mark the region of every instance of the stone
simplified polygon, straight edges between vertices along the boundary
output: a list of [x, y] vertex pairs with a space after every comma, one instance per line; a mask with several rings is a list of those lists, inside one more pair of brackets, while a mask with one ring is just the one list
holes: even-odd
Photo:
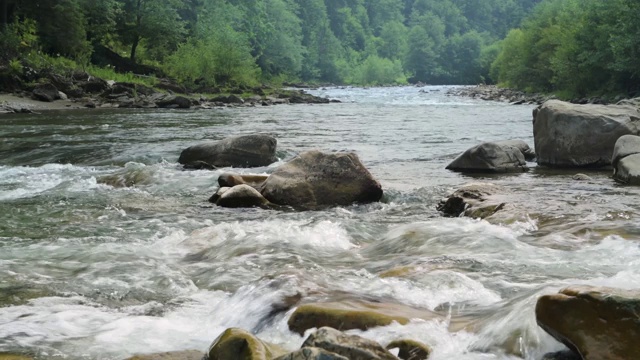
[[280, 166], [274, 170], [264, 183], [261, 192], [266, 199], [273, 203], [303, 209], [314, 209], [326, 206], [332, 206], [349, 205], [355, 203], [366, 203], [379, 201], [383, 194], [381, 186], [364, 166], [355, 153], [323, 153], [319, 151], [313, 150], [302, 153], [289, 162]]
[[108, 83], [104, 80], [99, 78], [89, 76], [86, 81], [82, 81], [77, 84], [85, 93], [93, 94], [98, 93], [102, 93], [108, 89], [109, 87]]
[[556, 100], [551, 100], [544, 103], [537, 112], [534, 121], [534, 139], [538, 164], [551, 167], [600, 167], [610, 165], [615, 144], [622, 135], [637, 135], [640, 131], [640, 112], [638, 108], [627, 105], [578, 105]]
[[264, 182], [268, 177], [268, 175], [246, 174], [241, 174], [227, 172], [220, 175], [218, 179], [218, 183], [220, 187], [233, 187], [239, 185], [246, 184], [258, 190]]
[[394, 340], [385, 347], [389, 350], [396, 348], [400, 349], [399, 350], [398, 357], [403, 360], [426, 360], [431, 353], [431, 349], [429, 346], [417, 341], [408, 339], [400, 339], [398, 340]]
[[594, 180], [589, 176], [588, 175], [581, 173], [579, 173], [572, 176], [572, 179], [576, 181], [589, 181]]
[[323, 349], [312, 347], [304, 347], [301, 349], [283, 356], [279, 357], [273, 360], [351, 360], [346, 357], [327, 351]]
[[548, 353], [543, 356], [541, 360], [583, 360], [581, 356], [578, 354], [572, 351], [568, 350], [569, 351], [561, 351], [552, 353]]
[[191, 100], [183, 96], [179, 96], [171, 95], [172, 96], [167, 96], [155, 102], [156, 105], [161, 108], [174, 108], [187, 109], [191, 107]]
[[613, 177], [616, 181], [627, 184], [636, 185], [640, 185], [640, 137], [632, 135], [623, 135], [616, 141], [612, 157]]
[[527, 144], [522, 141], [510, 140], [499, 142], [487, 142], [474, 146], [463, 153], [447, 166], [446, 169], [454, 171], [465, 172], [480, 172], [491, 173], [514, 172], [521, 172], [529, 170], [526, 164], [527, 157], [530, 159], [535, 156]]
[[269, 206], [269, 202], [254, 188], [246, 184], [242, 184], [229, 188], [223, 187], [224, 191], [220, 194], [216, 193], [217, 197], [215, 201], [216, 205], [223, 207], [234, 208], [261, 207], [265, 208]]
[[210, 164], [203, 161], [194, 161], [194, 162], [187, 164], [186, 164], [182, 167], [187, 170], [214, 170], [218, 169], [214, 166]]
[[443, 212], [445, 216], [455, 217], [464, 216], [484, 219], [489, 217], [506, 208], [507, 204], [506, 199], [502, 196], [508, 193], [505, 188], [489, 183], [471, 183], [463, 186], [451, 194], [437, 205], [437, 210]]
[[231, 137], [220, 141], [200, 144], [193, 146], [183, 150], [178, 160], [178, 162], [184, 165], [199, 161], [203, 161], [216, 167], [239, 167], [241, 168], [266, 166], [278, 160], [275, 155], [277, 140], [271, 136], [263, 135], [247, 135], [245, 136]]
[[537, 323], [548, 333], [573, 351], [580, 354], [584, 360], [623, 360], [636, 359], [640, 351], [640, 290], [626, 290], [602, 287], [580, 286], [572, 286], [561, 290], [558, 294], [542, 296], [538, 299], [535, 310]]
[[322, 327], [308, 337], [304, 342], [302, 347], [317, 347], [343, 356], [351, 360], [398, 360], [398, 358], [376, 342], [356, 335], [348, 335], [335, 329], [328, 327]]
[[0, 352], [0, 360], [33, 360], [33, 358], [32, 357], [18, 354], [8, 353], [4, 352]]
[[200, 351], [194, 350], [188, 350], [184, 351], [177, 351], [151, 354], [135, 355], [126, 360], [205, 360], [206, 358], [204, 353]]
[[244, 330], [236, 328], [231, 328], [224, 331], [211, 345], [208, 351], [208, 360], [269, 360], [278, 357], [287, 353], [286, 351], [275, 345], [266, 343]]
[[60, 98], [59, 91], [53, 84], [47, 83], [45, 84], [40, 84], [36, 86], [32, 92], [34, 99], [41, 101], [50, 102], [54, 101]]
[[374, 327], [387, 326], [394, 322], [405, 324], [412, 318], [418, 318], [427, 320], [436, 318], [440, 315], [428, 310], [415, 309], [405, 305], [389, 303], [359, 301], [348, 301], [305, 304], [298, 307], [288, 320], [288, 326], [291, 331], [303, 335], [306, 330], [313, 328], [318, 328], [326, 326], [345, 331], [353, 329], [366, 330]]

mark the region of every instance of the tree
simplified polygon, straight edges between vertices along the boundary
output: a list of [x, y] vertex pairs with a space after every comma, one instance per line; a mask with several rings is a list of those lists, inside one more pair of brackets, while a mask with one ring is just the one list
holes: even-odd
[[119, 14], [118, 21], [118, 33], [121, 40], [124, 44], [128, 44], [131, 48], [130, 54], [130, 58], [134, 63], [136, 60], [136, 53], [141, 41], [146, 40], [147, 46], [159, 57], [165, 54], [167, 50], [175, 49], [182, 39], [185, 34], [185, 23], [180, 17], [178, 12], [184, 5], [183, 0], [119, 0], [122, 5], [122, 10]]

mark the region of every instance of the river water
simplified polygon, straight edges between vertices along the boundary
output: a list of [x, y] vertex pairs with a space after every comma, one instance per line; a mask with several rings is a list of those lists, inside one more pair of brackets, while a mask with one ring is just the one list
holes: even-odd
[[[552, 171], [534, 166], [528, 173], [486, 177], [461, 175], [443, 169], [457, 154], [484, 140], [522, 139], [533, 145], [530, 107], [445, 96], [447, 87], [391, 88], [314, 90], [315, 94], [343, 100], [337, 104], [178, 111], [154, 110], [65, 111], [0, 117], [0, 350], [30, 354], [38, 358], [121, 359], [133, 354], [192, 349], [205, 351], [213, 339], [227, 327], [242, 327], [264, 339], [295, 350], [304, 338], [288, 331], [286, 322], [292, 310], [271, 316], [273, 304], [299, 292], [312, 301], [365, 298], [439, 311], [446, 317], [354, 332], [384, 343], [404, 335], [433, 346], [432, 359], [540, 359], [544, 353], [563, 348], [536, 326], [534, 310], [537, 297], [573, 283], [640, 288], [640, 238], [638, 189], [614, 184], [609, 171], [589, 172], [592, 181], [572, 181], [575, 171]], [[306, 149], [355, 151], [386, 191], [382, 203], [300, 212], [218, 208], [205, 201], [216, 190], [219, 171], [183, 171], [176, 161], [182, 149], [203, 141], [250, 133], [269, 133], [278, 139], [279, 164], [243, 172], [265, 173]], [[472, 181], [491, 181], [511, 189], [514, 204], [523, 211], [501, 224], [466, 218], [442, 218], [434, 208], [440, 199], [460, 185]], [[448, 325], [458, 318], [472, 325], [458, 330]]]

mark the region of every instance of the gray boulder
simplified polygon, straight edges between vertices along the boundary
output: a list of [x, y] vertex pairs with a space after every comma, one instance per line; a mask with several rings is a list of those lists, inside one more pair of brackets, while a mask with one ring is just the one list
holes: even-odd
[[486, 142], [473, 147], [464, 152], [445, 168], [449, 170], [464, 172], [520, 172], [528, 170], [526, 164], [526, 160], [535, 158], [535, 154], [524, 141], [514, 140], [507, 140], [509, 141]]
[[508, 204], [507, 200], [508, 190], [500, 186], [489, 183], [472, 183], [464, 185], [437, 204], [437, 210], [442, 212], [446, 216], [455, 217], [464, 216], [485, 219], [495, 215], [496, 213], [508, 210], [512, 210], [512, 206]]
[[36, 86], [32, 92], [33, 98], [40, 101], [51, 102], [60, 98], [60, 95], [58, 90], [53, 84], [47, 83], [45, 84], [41, 84]]
[[187, 109], [191, 107], [191, 100], [185, 97], [181, 96], [177, 96], [171, 95], [158, 100], [155, 103], [158, 107], [163, 108], [174, 108]]
[[615, 143], [623, 135], [637, 135], [640, 131], [640, 112], [637, 107], [626, 105], [578, 105], [555, 100], [551, 100], [544, 103], [535, 114], [534, 123], [534, 139], [538, 164], [551, 167], [600, 167], [610, 165]]
[[317, 347], [345, 357], [351, 360], [398, 360], [398, 358], [392, 354], [378, 343], [355, 335], [348, 335], [342, 332], [329, 327], [322, 327], [308, 337], [302, 345], [304, 347]]
[[277, 140], [271, 136], [263, 135], [248, 135], [228, 138], [217, 142], [206, 143], [192, 146], [182, 151], [178, 161], [183, 165], [187, 165], [196, 162], [201, 161], [216, 167], [242, 167], [240, 168], [266, 166], [278, 160], [275, 155]]
[[573, 351], [580, 354], [584, 360], [622, 360], [637, 359], [640, 349], [640, 291], [584, 286], [574, 286], [561, 290], [558, 294], [542, 296], [538, 299], [535, 310], [538, 325], [556, 339], [564, 344]]
[[627, 184], [636, 185], [640, 185], [640, 137], [632, 135], [625, 135], [620, 137], [615, 144], [612, 160], [613, 170], [613, 177], [616, 181]]
[[277, 168], [266, 180], [262, 186], [262, 195], [271, 202], [280, 205], [285, 205], [303, 209], [312, 209], [325, 206], [348, 205], [355, 203], [365, 203], [379, 201], [383, 193], [380, 183], [376, 181], [354, 153], [324, 153], [313, 150], [302, 153], [289, 162]]

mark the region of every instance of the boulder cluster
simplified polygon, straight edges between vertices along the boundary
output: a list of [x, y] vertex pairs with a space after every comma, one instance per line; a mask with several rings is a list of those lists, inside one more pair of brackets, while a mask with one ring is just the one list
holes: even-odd
[[[527, 161], [536, 161], [539, 166], [570, 169], [589, 168], [612, 168], [614, 180], [623, 184], [640, 185], [640, 98], [622, 101], [615, 105], [575, 104], [554, 100], [547, 101], [533, 111], [534, 152], [522, 141], [499, 141], [482, 143], [467, 150], [446, 167], [450, 170], [466, 173], [484, 173], [489, 174], [528, 171]], [[546, 295], [539, 298], [536, 306], [536, 317], [538, 325], [570, 350], [546, 355], [543, 360], [621, 360], [640, 359], [640, 292], [610, 288], [582, 286], [570, 286], [553, 295]], [[508, 201], [509, 191], [503, 187], [488, 183], [471, 183], [461, 187], [442, 200], [436, 208], [446, 216], [465, 216], [501, 222], [500, 215], [511, 214], [518, 211]], [[584, 174], [575, 174], [572, 179], [578, 181], [591, 181], [590, 177]]]

